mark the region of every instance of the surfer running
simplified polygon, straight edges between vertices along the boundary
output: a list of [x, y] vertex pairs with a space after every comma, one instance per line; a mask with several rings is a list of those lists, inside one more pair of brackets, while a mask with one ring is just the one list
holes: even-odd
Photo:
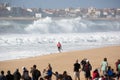
[[61, 43], [59, 42], [57, 43], [58, 51], [61, 52], [62, 48]]

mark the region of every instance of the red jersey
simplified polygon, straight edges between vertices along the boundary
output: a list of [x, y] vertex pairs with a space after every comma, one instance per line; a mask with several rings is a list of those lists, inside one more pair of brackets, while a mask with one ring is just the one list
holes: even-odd
[[61, 47], [60, 41], [59, 43], [58, 41], [57, 47]]

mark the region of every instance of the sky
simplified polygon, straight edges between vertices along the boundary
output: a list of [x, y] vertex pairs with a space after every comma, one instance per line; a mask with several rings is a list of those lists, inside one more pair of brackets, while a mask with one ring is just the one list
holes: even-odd
[[0, 3], [4, 2], [8, 2], [13, 6], [18, 7], [33, 8], [49, 8], [53, 9], [56, 8], [54, 9], [59, 8], [66, 8], [70, 7], [77, 8], [79, 7], [84, 8], [92, 7], [99, 8], [120, 8], [120, 0], [0, 0]]

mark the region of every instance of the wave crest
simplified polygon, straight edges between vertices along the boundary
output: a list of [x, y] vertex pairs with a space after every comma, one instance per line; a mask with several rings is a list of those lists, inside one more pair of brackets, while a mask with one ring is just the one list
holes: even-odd
[[57, 19], [49, 17], [48, 17], [34, 21], [24, 21], [26, 20], [20, 21], [0, 21], [0, 34], [4, 34], [8, 33], [15, 34], [23, 33], [21, 34], [27, 33], [31, 34], [31, 33], [33, 34], [38, 33], [42, 34], [53, 33], [80, 33], [87, 32], [85, 33], [94, 32], [103, 32], [116, 31], [120, 31], [120, 21], [116, 21], [102, 20], [104, 21], [100, 20], [93, 20], [95, 21], [89, 20], [84, 20], [79, 17], [77, 18], [68, 18], [70, 19], [60, 18], [62, 19], [57, 18]]
[[31, 24], [27, 27], [24, 29], [29, 33], [77, 33], [86, 32], [90, 32], [103, 31], [101, 32], [106, 31], [120, 31], [120, 23], [116, 21], [111, 23], [110, 21], [96, 21], [82, 20], [79, 16], [78, 18], [66, 19], [53, 19], [49, 17], [48, 17], [44, 19], [40, 19], [38, 20], [33, 22], [33, 24]]

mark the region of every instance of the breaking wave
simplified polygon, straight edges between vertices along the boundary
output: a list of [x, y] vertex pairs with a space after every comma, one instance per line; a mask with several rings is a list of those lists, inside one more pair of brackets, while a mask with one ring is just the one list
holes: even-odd
[[[80, 50], [94, 48], [106, 46], [109, 46], [120, 45], [120, 21], [102, 20], [84, 20], [79, 17], [78, 18], [62, 19], [58, 19], [47, 17], [48, 18], [40, 19], [35, 21], [27, 20], [15, 20], [17, 21], [9, 20], [0, 20], [0, 61], [5, 60], [16, 59], [29, 57], [33, 57], [39, 55], [44, 55], [54, 53], [58, 52], [57, 51], [57, 49], [56, 44], [59, 40], [62, 44], [63, 51], [78, 50]], [[17, 56], [16, 54], [17, 52]]]
[[31, 34], [36, 33], [44, 34], [49, 33], [76, 33], [91, 32], [101, 32], [116, 31], [120, 31], [120, 23], [119, 21], [103, 20], [105, 21], [99, 20], [84, 20], [79, 17], [78, 18], [64, 19], [55, 19], [48, 17], [47, 18], [41, 19], [34, 21], [0, 21], [0, 31], [1, 35], [3, 33], [17, 33], [17, 34], [21, 33], [25, 34], [23, 33], [30, 33], [28, 34], [33, 33]]

